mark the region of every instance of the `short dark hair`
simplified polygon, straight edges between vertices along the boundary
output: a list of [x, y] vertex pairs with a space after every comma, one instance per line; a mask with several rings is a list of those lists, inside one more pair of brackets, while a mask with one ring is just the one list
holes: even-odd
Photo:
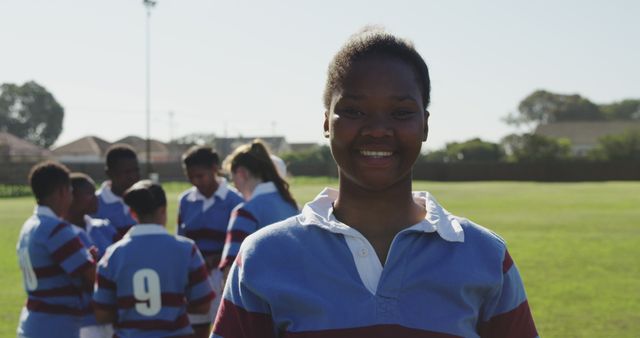
[[115, 168], [120, 160], [125, 159], [136, 159], [137, 161], [137, 156], [135, 151], [130, 145], [124, 144], [114, 144], [107, 150], [106, 157], [106, 164], [107, 170]]
[[124, 202], [139, 215], [147, 215], [151, 214], [159, 208], [167, 205], [165, 192], [160, 185], [149, 180], [141, 180], [136, 183], [126, 190], [123, 196]]
[[196, 145], [188, 149], [182, 156], [182, 161], [185, 168], [196, 166], [210, 167], [214, 166], [219, 166], [220, 162], [218, 154], [209, 146], [200, 146]]
[[90, 176], [84, 173], [78, 172], [74, 172], [70, 174], [70, 180], [71, 186], [74, 192], [75, 192], [82, 189], [83, 187], [88, 186], [95, 186], [95, 182], [93, 180]]
[[29, 181], [33, 194], [38, 202], [50, 195], [58, 188], [70, 184], [69, 170], [67, 167], [60, 163], [52, 161], [45, 161], [37, 164], [32, 167], [29, 174]]
[[351, 36], [348, 40], [336, 54], [329, 65], [323, 98], [325, 109], [329, 110], [333, 93], [341, 87], [345, 77], [348, 73], [354, 63], [367, 57], [374, 56], [384, 56], [398, 58], [413, 67], [416, 74], [416, 79], [421, 89], [424, 108], [427, 108], [430, 102], [430, 92], [431, 88], [430, 79], [428, 68], [423, 58], [417, 51], [411, 41], [400, 38], [387, 32], [380, 27], [374, 26], [366, 26], [362, 30]]

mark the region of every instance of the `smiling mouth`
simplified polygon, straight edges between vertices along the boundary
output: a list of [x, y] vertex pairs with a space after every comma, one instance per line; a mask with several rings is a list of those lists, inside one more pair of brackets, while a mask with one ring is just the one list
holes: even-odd
[[376, 158], [383, 158], [391, 156], [393, 153], [389, 151], [374, 151], [366, 150], [362, 150], [361, 149], [360, 154], [367, 157]]

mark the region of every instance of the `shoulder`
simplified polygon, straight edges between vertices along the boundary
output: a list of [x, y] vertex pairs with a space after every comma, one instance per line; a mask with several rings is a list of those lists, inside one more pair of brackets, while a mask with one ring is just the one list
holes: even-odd
[[506, 248], [506, 243], [501, 237], [491, 230], [472, 221], [466, 218], [454, 215], [439, 204], [432, 195], [426, 193], [425, 196], [427, 200], [428, 216], [430, 222], [438, 224], [438, 232], [445, 238], [450, 236], [459, 240], [462, 238], [460, 247], [478, 258], [485, 258], [491, 260], [502, 260], [505, 254]]
[[178, 245], [191, 247], [191, 246], [195, 245], [195, 243], [192, 239], [179, 235], [174, 235], [174, 237]]
[[299, 246], [304, 244], [308, 237], [313, 237], [315, 233], [313, 227], [302, 225], [297, 217], [291, 217], [260, 229], [247, 237], [242, 244], [243, 250], [249, 253], [258, 252], [261, 254], [275, 253], [288, 254], [288, 252], [295, 252], [299, 250]]
[[225, 197], [225, 201], [227, 201], [232, 204], [236, 205], [240, 203], [244, 202], [244, 200], [240, 193], [233, 187], [228, 187], [228, 189], [227, 193]]
[[178, 195], [178, 200], [180, 203], [187, 202], [187, 197], [194, 193], [197, 188], [194, 186], [193, 186], [188, 189], [184, 191]]

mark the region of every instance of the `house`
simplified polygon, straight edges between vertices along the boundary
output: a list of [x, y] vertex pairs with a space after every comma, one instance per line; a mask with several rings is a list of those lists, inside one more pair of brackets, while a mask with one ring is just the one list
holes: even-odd
[[59, 161], [65, 163], [104, 163], [106, 152], [111, 145], [111, 143], [96, 136], [87, 136], [58, 147], [53, 150], [54, 157]]
[[[171, 162], [176, 160], [166, 144], [158, 140], [150, 139], [150, 159], [152, 163], [165, 162]], [[147, 140], [137, 136], [128, 136], [114, 142], [114, 144], [125, 144], [129, 145], [134, 149], [138, 156], [139, 161], [142, 163], [146, 163], [147, 159]]]
[[604, 136], [620, 134], [630, 130], [640, 130], [640, 121], [576, 121], [574, 122], [558, 122], [540, 125], [535, 129], [535, 134], [556, 138], [565, 138], [571, 141], [573, 155], [584, 156], [598, 144], [598, 140]]
[[51, 151], [47, 150], [29, 142], [19, 138], [11, 133], [0, 131], [0, 163], [31, 162], [35, 162], [51, 158], [53, 157]]
[[290, 147], [284, 137], [277, 136], [275, 137], [247, 137], [225, 138], [215, 138], [215, 143], [214, 148], [223, 160], [228, 155], [233, 152], [234, 149], [243, 144], [251, 143], [255, 139], [261, 139], [268, 147], [270, 152], [277, 155], [290, 151]]

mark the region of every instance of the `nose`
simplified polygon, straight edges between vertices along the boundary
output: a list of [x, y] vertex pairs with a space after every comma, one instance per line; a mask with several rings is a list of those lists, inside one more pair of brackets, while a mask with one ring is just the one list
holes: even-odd
[[376, 116], [377, 114], [368, 117], [363, 127], [361, 132], [362, 136], [379, 137], [386, 137], [393, 136], [393, 129], [391, 124], [385, 116]]

